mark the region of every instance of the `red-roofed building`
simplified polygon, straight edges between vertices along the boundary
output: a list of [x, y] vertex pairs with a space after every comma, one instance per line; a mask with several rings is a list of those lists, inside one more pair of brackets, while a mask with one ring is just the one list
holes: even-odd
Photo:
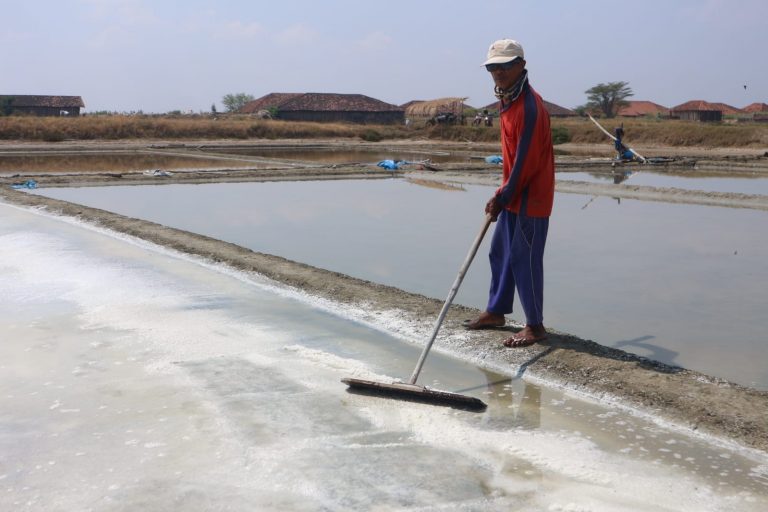
[[[573, 117], [578, 115], [574, 111], [542, 99], [545, 107], [551, 118], [552, 117]], [[499, 102], [497, 101], [481, 108], [481, 110], [486, 110], [498, 114], [499, 106]]]
[[764, 103], [753, 103], [741, 109], [743, 110], [741, 111], [753, 113], [758, 112], [768, 112], [768, 104]]
[[404, 110], [400, 107], [360, 94], [312, 93], [271, 93], [263, 97], [247, 103], [240, 109], [238, 113], [257, 113], [263, 110], [277, 111], [276, 118], [284, 120], [326, 122], [341, 122], [383, 124], [404, 123]]
[[712, 103], [715, 107], [720, 109], [723, 113], [723, 115], [733, 115], [744, 114], [744, 111], [730, 105], [722, 103]]
[[672, 116], [683, 120], [707, 122], [718, 122], [722, 121], [723, 113], [723, 109], [719, 105], [700, 100], [692, 100], [672, 108]]
[[573, 117], [577, 115], [573, 110], [569, 109], [547, 101], [546, 100], [542, 100], [546, 109], [551, 117]]
[[627, 101], [627, 105], [619, 109], [617, 115], [623, 117], [643, 117], [647, 116], [652, 117], [669, 117], [669, 108], [663, 106], [650, 101]]
[[741, 109], [743, 112], [748, 113], [753, 121], [760, 122], [768, 122], [768, 104], [764, 103], [753, 103]]

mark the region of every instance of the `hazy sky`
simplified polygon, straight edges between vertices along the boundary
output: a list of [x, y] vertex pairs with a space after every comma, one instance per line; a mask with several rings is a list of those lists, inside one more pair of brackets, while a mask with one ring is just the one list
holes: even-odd
[[88, 110], [164, 112], [175, 110], [209, 111], [213, 103], [222, 111], [221, 99], [225, 94], [243, 92], [259, 97], [270, 92], [313, 92], [362, 93], [397, 105], [412, 100], [465, 95], [470, 105], [480, 107], [493, 101], [491, 80], [480, 64], [493, 40], [510, 36], [524, 44], [532, 84], [548, 100], [571, 109], [586, 102], [584, 91], [600, 82], [628, 81], [635, 94], [631, 99], [653, 101], [669, 107], [694, 99], [727, 103], [740, 108], [756, 101], [768, 103], [768, 26], [768, 0], [645, 0], [638, 2], [598, 0], [441, 0], [153, 0], [0, 0], [0, 94], [81, 95]]

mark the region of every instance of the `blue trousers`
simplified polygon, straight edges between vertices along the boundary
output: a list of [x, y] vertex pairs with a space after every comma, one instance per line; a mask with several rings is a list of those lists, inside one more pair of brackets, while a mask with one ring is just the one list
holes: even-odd
[[492, 275], [487, 310], [492, 313], [504, 315], [512, 313], [515, 289], [517, 291], [528, 325], [536, 325], [543, 324], [543, 257], [549, 222], [549, 218], [538, 218], [515, 214], [503, 209], [498, 218], [491, 243], [489, 256]]

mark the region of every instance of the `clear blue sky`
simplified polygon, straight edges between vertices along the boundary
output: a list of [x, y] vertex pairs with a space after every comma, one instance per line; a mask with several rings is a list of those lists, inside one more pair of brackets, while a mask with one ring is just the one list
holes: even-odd
[[586, 102], [584, 91], [600, 82], [628, 81], [635, 94], [632, 99], [653, 101], [669, 107], [694, 99], [727, 103], [737, 107], [768, 100], [768, 27], [768, 0], [646, 0], [641, 2], [542, 0], [407, 0], [368, 1], [364, 0], [0, 0], [2, 64], [0, 68], [0, 94], [81, 95], [87, 110], [165, 112], [173, 110], [209, 111], [213, 102], [221, 110], [221, 98], [228, 93], [244, 92], [258, 97], [271, 92], [317, 92], [362, 93], [397, 105], [412, 100], [465, 95], [470, 105], [481, 106], [493, 101], [491, 80], [480, 65], [491, 42], [504, 36], [519, 40], [524, 46], [532, 83], [547, 100], [571, 108]]

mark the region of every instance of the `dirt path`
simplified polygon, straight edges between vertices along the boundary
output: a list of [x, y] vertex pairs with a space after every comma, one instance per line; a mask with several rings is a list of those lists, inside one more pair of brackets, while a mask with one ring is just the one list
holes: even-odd
[[[553, 333], [546, 343], [525, 349], [511, 350], [502, 347], [498, 341], [507, 333], [496, 331], [467, 334], [460, 322], [479, 312], [456, 305], [449, 313], [437, 346], [487, 368], [509, 375], [524, 374], [529, 378], [635, 409], [693, 432], [712, 435], [727, 442], [734, 442], [746, 447], [768, 451], [768, 392], [754, 390], [688, 370], [665, 365], [563, 333]], [[37, 179], [42, 186], [74, 186], [270, 180], [372, 178], [390, 176], [377, 168], [329, 166], [323, 167], [260, 169], [256, 171], [233, 170], [177, 172], [168, 177], [147, 176], [140, 173], [107, 174], [41, 175], [0, 179], [0, 201], [33, 208], [44, 208], [52, 213], [79, 218], [90, 223], [249, 272], [255, 272], [310, 294], [376, 314], [383, 311], [394, 312], [414, 326], [414, 330], [428, 332], [442, 305], [441, 301], [294, 262], [275, 256], [258, 253], [229, 243], [104, 211], [13, 190], [8, 184], [24, 179]], [[622, 197], [648, 200], [711, 201], [696, 203], [745, 208], [742, 194], [685, 194], [675, 190], [622, 186]], [[415, 169], [408, 174], [413, 178], [458, 183], [494, 186], [498, 183], [499, 168], [478, 165], [432, 172]], [[617, 187], [561, 181], [557, 190], [586, 194], [616, 195]], [[768, 209], [768, 197], [754, 196], [750, 208]]]

